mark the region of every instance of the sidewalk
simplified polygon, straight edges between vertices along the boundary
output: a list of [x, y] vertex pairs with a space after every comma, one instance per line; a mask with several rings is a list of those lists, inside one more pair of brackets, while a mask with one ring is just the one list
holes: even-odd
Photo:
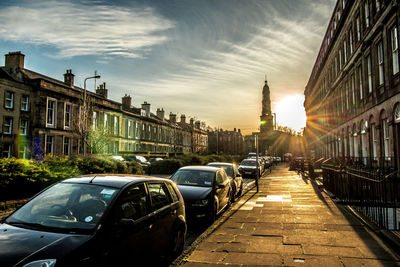
[[369, 230], [363, 224], [344, 208], [336, 205], [328, 196], [307, 180], [303, 179], [283, 165], [275, 168], [272, 173], [265, 176], [260, 180], [260, 193], [253, 190], [249, 192], [224, 215], [195, 243], [195, 247], [183, 260], [182, 265], [189, 266], [207, 266], [220, 264], [242, 266], [250, 265], [255, 266], [400, 266], [400, 262], [392, 252]]

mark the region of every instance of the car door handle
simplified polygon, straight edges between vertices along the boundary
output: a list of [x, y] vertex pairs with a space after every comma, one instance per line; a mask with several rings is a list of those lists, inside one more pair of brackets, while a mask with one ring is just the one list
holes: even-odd
[[151, 230], [153, 226], [151, 223], [147, 228], [147, 230]]

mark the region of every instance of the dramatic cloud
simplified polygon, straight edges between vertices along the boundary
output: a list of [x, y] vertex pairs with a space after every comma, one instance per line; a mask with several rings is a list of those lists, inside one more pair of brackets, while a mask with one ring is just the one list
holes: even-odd
[[125, 8], [117, 6], [110, 6], [98, 1], [88, 2], [86, 4], [61, 1], [33, 1], [22, 6], [10, 6], [0, 9], [0, 38], [4, 40], [39, 45], [54, 46], [57, 52], [51, 56], [59, 58], [66, 58], [85, 55], [108, 56], [116, 56], [132, 58], [143, 57], [155, 45], [159, 45], [166, 41], [167, 37], [162, 32], [173, 27], [174, 23], [157, 15], [152, 8]]

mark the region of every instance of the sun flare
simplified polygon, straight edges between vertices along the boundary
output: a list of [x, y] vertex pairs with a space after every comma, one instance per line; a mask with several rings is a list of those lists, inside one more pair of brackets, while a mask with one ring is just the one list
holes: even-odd
[[291, 95], [284, 98], [278, 102], [274, 103], [275, 107], [274, 109], [276, 114], [277, 124], [281, 126], [286, 126], [293, 129], [297, 131], [301, 131], [306, 125], [306, 117], [305, 110], [303, 105], [304, 101], [304, 95], [298, 94], [295, 95]]

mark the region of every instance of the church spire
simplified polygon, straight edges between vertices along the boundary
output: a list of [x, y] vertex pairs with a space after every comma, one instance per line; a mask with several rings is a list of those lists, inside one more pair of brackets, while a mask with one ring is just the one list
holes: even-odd
[[273, 119], [271, 107], [270, 90], [267, 80], [267, 75], [265, 75], [265, 84], [262, 91], [262, 110], [260, 118], [260, 129], [262, 133], [266, 133], [272, 131], [273, 129]]

